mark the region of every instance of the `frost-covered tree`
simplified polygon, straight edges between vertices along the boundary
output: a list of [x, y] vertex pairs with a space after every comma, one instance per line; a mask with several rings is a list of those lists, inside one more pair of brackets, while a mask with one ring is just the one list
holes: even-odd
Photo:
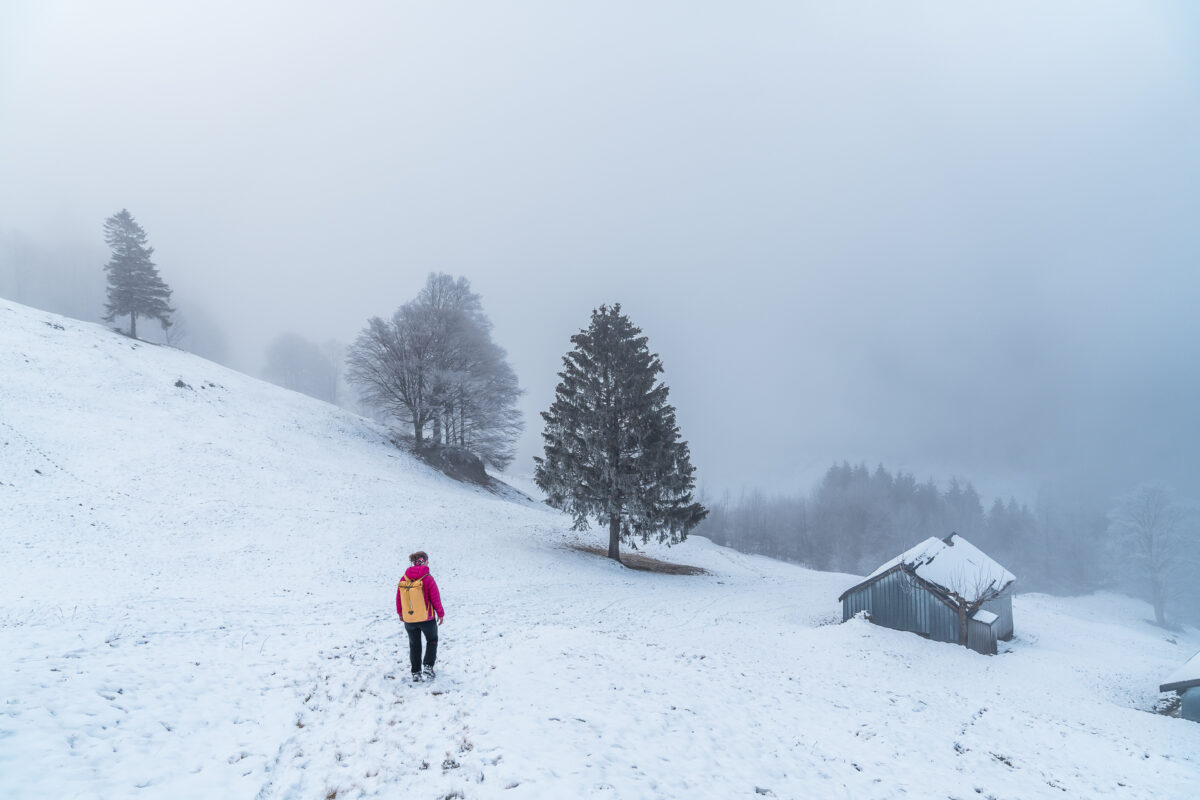
[[547, 495], [548, 504], [572, 514], [577, 531], [587, 528], [589, 516], [609, 529], [608, 557], [620, 561], [619, 542], [649, 541], [651, 536], [669, 544], [679, 543], [708, 514], [705, 508], [693, 500], [694, 472], [687, 443], [681, 440], [674, 407], [667, 402], [669, 390], [657, 377], [664, 370], [657, 355], [648, 350], [647, 339], [616, 306], [602, 306], [593, 312], [589, 327], [570, 338], [574, 348], [565, 355], [554, 402], [543, 416], [544, 458], [536, 458], [535, 482]]
[[360, 389], [364, 400], [377, 409], [412, 426], [414, 442], [418, 450], [434, 445], [457, 446], [469, 450], [500, 469], [511, 461], [523, 425], [516, 403], [522, 391], [502, 349], [491, 339], [491, 324], [483, 312], [481, 301], [464, 278], [432, 273], [418, 297], [398, 309], [390, 320], [372, 318], [347, 354], [347, 378]]
[[1195, 542], [1188, 538], [1188, 515], [1183, 507], [1173, 500], [1170, 491], [1161, 485], [1151, 483], [1142, 485], [1118, 499], [1109, 514], [1109, 531], [1113, 535], [1118, 558], [1135, 571], [1149, 590], [1157, 624], [1166, 625], [1165, 608], [1167, 600], [1176, 588], [1176, 580], [1184, 567], [1195, 556]]
[[151, 257], [155, 249], [148, 246], [146, 233], [127, 210], [123, 209], [104, 221], [105, 240], [113, 252], [105, 268], [108, 279], [106, 313], [103, 319], [110, 322], [119, 316], [130, 315], [129, 336], [137, 338], [136, 321], [139, 316], [159, 320], [165, 331], [171, 324], [170, 290], [161, 278]]
[[472, 291], [466, 278], [437, 273], [430, 275], [416, 302], [433, 333], [435, 365], [432, 375], [431, 398], [436, 410], [431, 419], [434, 442], [469, 449], [490, 463], [502, 468], [510, 464], [515, 454], [515, 443], [523, 428], [523, 420], [515, 404], [522, 393], [515, 374], [507, 362], [506, 352], [491, 339], [491, 323], [483, 312], [481, 298]]
[[415, 317], [411, 304], [405, 304], [388, 320], [373, 316], [348, 351], [347, 372], [349, 380], [359, 388], [363, 400], [370, 406], [389, 416], [411, 424], [415, 446], [419, 449], [424, 445], [424, 433], [437, 409], [432, 400], [432, 361], [427, 332]]

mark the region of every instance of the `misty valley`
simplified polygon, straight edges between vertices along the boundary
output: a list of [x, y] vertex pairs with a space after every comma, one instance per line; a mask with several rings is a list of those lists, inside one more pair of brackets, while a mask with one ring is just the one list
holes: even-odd
[[1185, 800], [1200, 787], [1200, 383], [1199, 269], [1200, 150], [1200, 10], [1171, 0], [962, 3], [551, 4], [34, 2], [0, 3], [0, 465], [0, 797], [512, 800], [742, 798], [892, 800]]

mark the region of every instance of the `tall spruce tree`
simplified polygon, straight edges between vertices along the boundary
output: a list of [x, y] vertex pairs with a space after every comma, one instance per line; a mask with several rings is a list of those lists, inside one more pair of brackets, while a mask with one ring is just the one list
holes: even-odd
[[137, 338], [136, 321], [138, 316], [158, 319], [165, 331], [171, 324], [171, 315], [174, 311], [169, 304], [171, 291], [161, 278], [151, 257], [155, 248], [147, 246], [147, 234], [127, 210], [123, 209], [104, 221], [105, 240], [112, 250], [111, 258], [105, 267], [108, 279], [106, 313], [103, 319], [110, 322], [119, 316], [130, 315], [130, 337]]
[[589, 516], [609, 528], [608, 557], [620, 561], [619, 542], [648, 541], [652, 535], [669, 544], [679, 543], [709, 512], [693, 499], [694, 480], [688, 445], [680, 440], [674, 407], [667, 402], [669, 389], [656, 378], [664, 370], [658, 357], [647, 349], [647, 339], [615, 305], [594, 310], [589, 327], [570, 338], [575, 348], [565, 355], [555, 400], [548, 411], [542, 413], [545, 458], [536, 458], [535, 479], [551, 506], [571, 513], [576, 530], [586, 529]]

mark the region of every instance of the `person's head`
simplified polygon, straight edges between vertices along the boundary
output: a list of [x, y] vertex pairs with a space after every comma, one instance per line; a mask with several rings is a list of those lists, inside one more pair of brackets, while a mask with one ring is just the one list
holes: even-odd
[[423, 551], [417, 551], [409, 555], [410, 563], [415, 566], [422, 566], [426, 564], [428, 560], [428, 555]]

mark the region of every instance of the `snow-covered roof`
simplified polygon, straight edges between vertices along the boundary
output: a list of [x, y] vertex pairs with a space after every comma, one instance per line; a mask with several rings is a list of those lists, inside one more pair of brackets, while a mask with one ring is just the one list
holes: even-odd
[[992, 625], [995, 621], [999, 619], [998, 615], [992, 612], [982, 609], [978, 609], [972, 616], [972, 618], [986, 625]]
[[953, 534], [945, 539], [931, 537], [881, 566], [868, 576], [867, 582], [903, 563], [923, 580], [971, 603], [999, 594], [1015, 580], [1015, 576], [959, 535]]
[[1186, 662], [1174, 671], [1164, 684], [1160, 685], [1160, 691], [1182, 690], [1196, 686], [1200, 686], [1200, 653], [1199, 651]]

